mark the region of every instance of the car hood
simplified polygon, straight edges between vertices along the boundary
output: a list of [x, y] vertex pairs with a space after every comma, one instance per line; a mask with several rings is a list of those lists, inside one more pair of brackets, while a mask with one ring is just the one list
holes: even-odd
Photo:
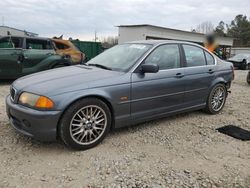
[[244, 60], [241, 58], [237, 58], [231, 57], [233, 58], [229, 58], [228, 61], [242, 62]]
[[59, 68], [41, 72], [26, 76], [21, 78], [17, 80], [13, 83], [13, 87], [19, 91], [25, 91], [30, 92], [41, 95], [50, 96], [72, 91], [87, 89], [96, 86], [92, 86], [91, 83], [99, 80], [104, 81], [102, 80], [113, 78], [125, 73], [113, 71], [106, 70], [94, 67], [89, 67], [81, 65], [74, 66]]

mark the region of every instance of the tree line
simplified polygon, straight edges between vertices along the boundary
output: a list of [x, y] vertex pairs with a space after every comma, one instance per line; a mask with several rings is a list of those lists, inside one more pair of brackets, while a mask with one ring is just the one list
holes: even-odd
[[215, 28], [212, 23], [208, 21], [209, 22], [204, 22], [200, 24], [195, 28], [197, 29], [192, 29], [193, 32], [208, 33], [214, 32], [217, 36], [229, 37], [233, 37], [234, 39], [234, 46], [241, 47], [250, 47], [250, 18], [249, 18], [245, 15], [240, 15], [242, 14], [238, 15], [228, 24], [227, 25], [224, 21], [220, 21], [219, 23]]

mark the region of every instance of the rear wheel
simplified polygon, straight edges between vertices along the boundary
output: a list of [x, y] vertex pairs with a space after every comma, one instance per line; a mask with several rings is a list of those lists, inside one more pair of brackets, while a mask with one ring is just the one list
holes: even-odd
[[207, 104], [205, 110], [208, 113], [212, 114], [216, 114], [220, 112], [223, 108], [226, 100], [227, 94], [227, 90], [224, 84], [216, 84], [211, 91], [207, 100]]
[[242, 62], [242, 68], [243, 70], [247, 70], [248, 68], [248, 66], [245, 58]]
[[111, 125], [111, 114], [109, 109], [107, 105], [102, 101], [98, 99], [94, 98], [85, 98], [75, 103], [67, 109], [62, 118], [59, 129], [61, 138], [66, 145], [74, 149], [85, 150], [93, 147], [100, 143], [104, 138], [110, 129]]
[[247, 77], [247, 82], [250, 86], [250, 72], [249, 70]]
[[246, 67], [247, 70], [250, 70], [250, 63], [248, 63]]

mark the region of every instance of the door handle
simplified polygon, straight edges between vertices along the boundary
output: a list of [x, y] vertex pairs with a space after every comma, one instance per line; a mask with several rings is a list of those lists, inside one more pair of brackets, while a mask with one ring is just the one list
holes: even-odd
[[214, 70], [213, 69], [209, 69], [208, 72], [209, 74], [213, 74], [214, 72]]
[[185, 76], [184, 75], [183, 73], [177, 73], [175, 77], [177, 78], [181, 78]]

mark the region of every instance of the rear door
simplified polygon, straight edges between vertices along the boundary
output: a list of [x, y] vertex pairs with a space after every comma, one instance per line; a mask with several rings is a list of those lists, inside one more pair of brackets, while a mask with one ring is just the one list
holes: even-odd
[[5, 78], [7, 79], [16, 78], [20, 76], [21, 76], [22, 72], [22, 49], [23, 39], [21, 38], [8, 36], [0, 39], [0, 78]]
[[55, 54], [52, 44], [50, 40], [42, 39], [40, 39], [26, 38], [25, 44], [25, 48], [26, 48], [23, 53], [24, 58], [23, 65], [24, 73], [28, 74], [31, 73], [39, 71], [36, 67], [37, 65], [50, 56]]
[[209, 91], [210, 86], [215, 76], [214, 72], [215, 67], [214, 62], [215, 64], [215, 61], [212, 55], [207, 52], [203, 49], [195, 45], [183, 44], [183, 49], [185, 56], [185, 66], [184, 71], [186, 84], [185, 91], [185, 103], [188, 107], [193, 106], [204, 104], [206, 102]]

